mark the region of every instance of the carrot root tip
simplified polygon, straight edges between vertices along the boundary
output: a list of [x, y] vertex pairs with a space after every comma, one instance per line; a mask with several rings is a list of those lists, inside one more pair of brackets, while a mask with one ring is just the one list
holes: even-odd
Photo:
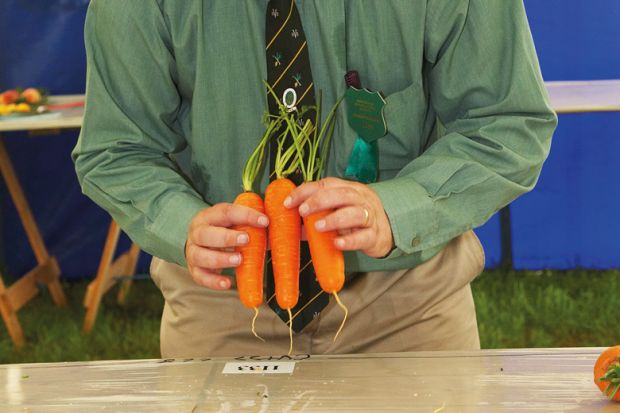
[[342, 322], [335, 336], [334, 337], [333, 342], [335, 342], [343, 328], [347, 319], [348, 315], [348, 310], [346, 306], [342, 303], [336, 291], [334, 291], [333, 294], [338, 305], [343, 309], [344, 313], [345, 314]]
[[259, 311], [257, 307], [254, 307], [255, 313], [255, 314], [252, 320], [252, 332], [254, 336], [263, 342], [265, 342], [265, 340], [257, 334], [255, 327], [256, 320], [259, 314]]
[[288, 355], [291, 355], [293, 350], [293, 345], [292, 326], [292, 316], [291, 309], [289, 308], [286, 310], [288, 311], [289, 319], [289, 333], [290, 343]]

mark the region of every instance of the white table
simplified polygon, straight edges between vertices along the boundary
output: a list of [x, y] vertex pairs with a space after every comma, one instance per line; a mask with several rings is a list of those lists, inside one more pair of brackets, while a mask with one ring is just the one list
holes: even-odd
[[[38, 293], [37, 283], [46, 283], [57, 305], [65, 305], [65, 298], [59, 283], [60, 269], [55, 258], [49, 255], [15, 172], [3, 142], [3, 138], [0, 134], [0, 169], [19, 214], [38, 262], [38, 266], [7, 289], [0, 274], [0, 311], [14, 344], [18, 347], [24, 345], [24, 335], [17, 317], [17, 311]], [[128, 251], [113, 260], [121, 228], [112, 220], [108, 233], [95, 279], [89, 284], [84, 301], [87, 310], [83, 328], [87, 333], [92, 330], [103, 294], [114, 285], [114, 276], [126, 276], [134, 274], [140, 250], [137, 245], [132, 244]], [[44, 135], [52, 131], [81, 128], [84, 112], [84, 95], [50, 96], [48, 103], [52, 112], [40, 115], [9, 118], [0, 120], [0, 133], [6, 132], [29, 131], [33, 133]], [[123, 302], [131, 282], [126, 280], [119, 292], [118, 301]]]
[[[592, 381], [592, 367], [602, 349], [583, 348], [579, 349], [543, 349], [466, 352], [438, 352], [345, 356], [295, 356], [292, 373], [273, 374], [274, 365], [267, 365], [264, 358], [169, 360], [151, 360], [107, 362], [15, 365], [0, 366], [0, 404], [4, 413], [162, 412], [187, 413], [222, 412], [322, 412], [348, 412], [493, 413], [502, 412], [587, 413], [620, 412], [620, 404], [608, 401]], [[285, 356], [270, 358], [284, 370], [290, 362]], [[238, 373], [240, 365], [244, 374], [227, 374], [223, 372], [228, 362], [237, 364], [228, 366]], [[250, 373], [248, 368], [262, 369], [266, 367], [270, 373]]]
[[[17, 131], [50, 130], [74, 128], [80, 128], [82, 125], [84, 110], [83, 106], [78, 106], [51, 112], [53, 113], [32, 116], [18, 117], [0, 121], [0, 132]], [[84, 95], [63, 95], [61, 96], [50, 96], [48, 103], [51, 105], [59, 105], [84, 102]]]
[[549, 93], [552, 106], [557, 113], [609, 112], [620, 111], [620, 80], [601, 80], [597, 81], [566, 81], [546, 82], [546, 86]]

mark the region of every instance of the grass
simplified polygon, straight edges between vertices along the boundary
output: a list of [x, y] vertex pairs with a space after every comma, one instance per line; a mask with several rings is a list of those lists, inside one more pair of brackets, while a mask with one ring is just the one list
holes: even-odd
[[63, 288], [68, 301], [68, 306], [63, 308], [55, 307], [46, 289], [17, 313], [26, 339], [26, 345], [21, 349], [15, 349], [2, 322], [0, 329], [0, 363], [20, 363], [70, 361], [159, 358], [159, 329], [161, 313], [163, 309], [163, 299], [153, 282], [147, 281], [134, 281], [124, 307], [116, 304], [116, 287], [104, 296], [93, 331], [90, 335], [85, 335], [82, 331], [85, 310], [82, 304], [87, 281], [63, 283]]
[[[620, 343], [617, 309], [620, 303], [620, 271], [576, 271], [510, 272], [488, 271], [475, 280], [472, 286], [476, 302], [482, 348], [564, 347], [608, 346]], [[92, 335], [84, 335], [81, 328], [84, 315], [82, 304], [86, 282], [63, 284], [69, 303], [66, 308], [56, 308], [45, 290], [18, 313], [28, 343], [20, 351], [14, 348], [3, 325], [0, 329], [0, 364], [11, 363], [159, 358], [159, 324], [163, 303], [160, 293], [151, 281], [135, 281], [126, 304], [120, 307], [115, 301], [115, 291], [111, 291], [104, 298]]]
[[563, 347], [604, 346], [620, 344], [620, 335], [618, 309], [620, 305], [620, 271], [576, 271], [552, 271], [526, 272], [512, 272], [504, 274], [497, 271], [486, 272], [473, 283], [472, 287], [476, 303], [481, 341], [481, 347], [486, 348]]

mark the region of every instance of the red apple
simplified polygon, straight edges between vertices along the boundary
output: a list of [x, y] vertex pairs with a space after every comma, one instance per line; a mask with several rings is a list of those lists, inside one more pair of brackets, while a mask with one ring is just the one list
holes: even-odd
[[28, 103], [33, 104], [37, 104], [41, 102], [42, 98], [41, 94], [38, 89], [34, 88], [28, 88], [23, 91], [21, 95]]
[[7, 105], [10, 104], [15, 103], [19, 98], [19, 94], [16, 90], [12, 89], [13, 90], [8, 90], [0, 94], [0, 103]]

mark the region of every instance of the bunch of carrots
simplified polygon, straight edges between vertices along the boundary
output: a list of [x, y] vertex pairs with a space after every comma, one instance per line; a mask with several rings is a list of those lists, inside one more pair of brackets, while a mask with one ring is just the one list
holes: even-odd
[[[297, 305], [299, 294], [300, 247], [301, 237], [301, 217], [296, 209], [289, 209], [284, 206], [284, 201], [297, 186], [287, 177], [300, 170], [305, 182], [321, 179], [334, 127], [335, 114], [340, 102], [336, 103], [328, 115], [323, 125], [319, 130], [321, 115], [320, 96], [316, 107], [307, 107], [294, 111], [288, 111], [268, 86], [269, 92], [280, 105], [280, 115], [267, 115], [268, 127], [259, 144], [246, 163], [242, 177], [244, 192], [237, 197], [235, 203], [253, 208], [266, 214], [270, 220], [269, 230], [246, 227], [235, 228], [247, 232], [251, 241], [245, 246], [237, 249], [243, 256], [242, 264], [236, 270], [240, 301], [247, 307], [255, 310], [252, 326], [252, 333], [259, 338], [255, 330], [255, 321], [258, 315], [258, 307], [263, 303], [263, 274], [267, 235], [270, 243], [274, 276], [276, 301], [281, 308], [287, 310], [289, 317], [290, 354], [292, 350], [292, 309]], [[332, 294], [345, 313], [343, 321], [334, 338], [336, 340], [346, 321], [347, 309], [341, 302], [337, 294], [344, 285], [344, 260], [342, 252], [335, 247], [334, 240], [338, 234], [334, 231], [320, 232], [315, 229], [314, 223], [332, 211], [323, 211], [303, 218], [314, 268], [322, 289], [327, 293]], [[264, 160], [264, 151], [269, 139], [276, 139], [278, 148], [274, 171], [276, 178], [267, 186], [264, 203], [258, 194], [252, 191], [252, 187]], [[310, 119], [300, 126], [299, 121], [308, 110], [315, 110], [316, 116], [314, 124]], [[288, 141], [289, 147], [284, 147]]]

